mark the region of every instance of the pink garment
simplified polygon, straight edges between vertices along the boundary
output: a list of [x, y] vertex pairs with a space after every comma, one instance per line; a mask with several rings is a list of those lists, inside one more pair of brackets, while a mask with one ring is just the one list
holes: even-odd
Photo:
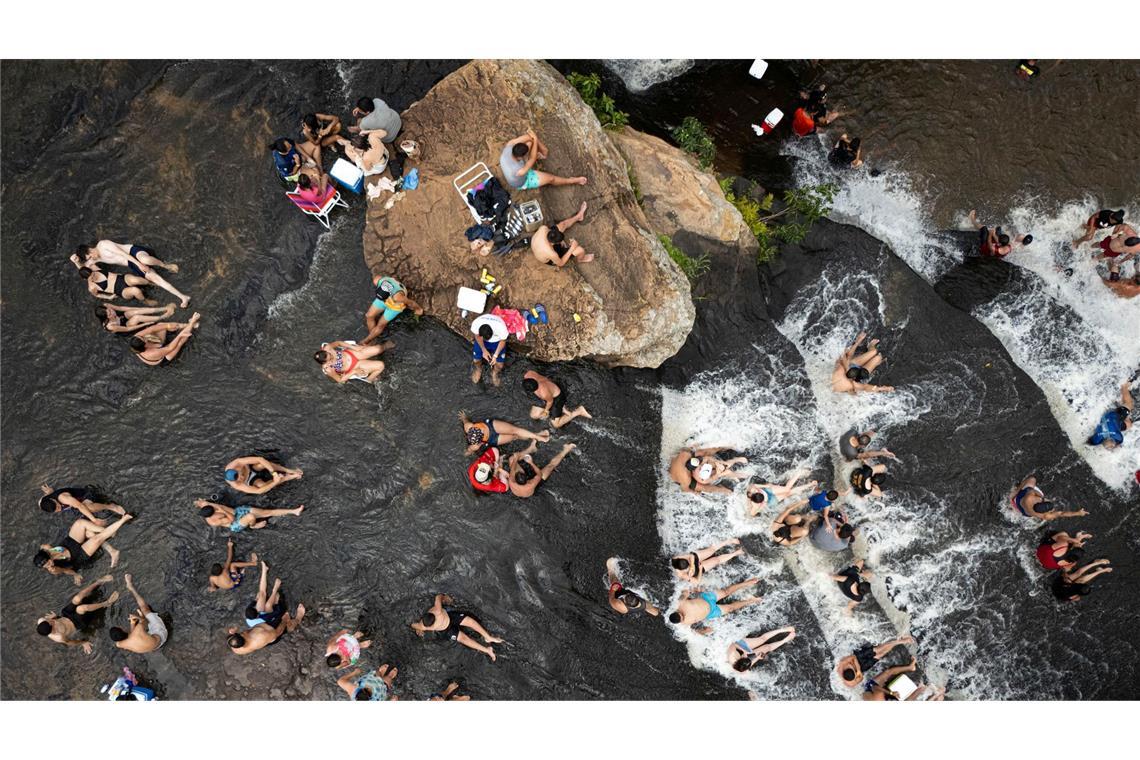
[[517, 340], [521, 341], [525, 340], [529, 327], [525, 318], [521, 312], [515, 309], [504, 309], [499, 306], [495, 306], [490, 313], [500, 317], [508, 327], [508, 330], [514, 334]]

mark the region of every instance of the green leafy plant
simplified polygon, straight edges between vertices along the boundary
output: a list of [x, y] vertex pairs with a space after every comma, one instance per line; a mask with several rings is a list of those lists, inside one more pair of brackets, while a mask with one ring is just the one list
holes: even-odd
[[703, 254], [697, 257], [691, 257], [675, 245], [668, 235], [660, 234], [658, 238], [670, 257], [679, 267], [689, 280], [693, 284], [708, 271], [710, 266], [708, 254]]
[[702, 169], [707, 169], [712, 166], [716, 153], [715, 144], [700, 121], [694, 117], [685, 117], [680, 126], [674, 128], [671, 132], [672, 137], [679, 147], [696, 157]]
[[759, 246], [757, 260], [761, 263], [771, 260], [778, 251], [778, 242], [797, 243], [804, 239], [814, 222], [823, 217], [829, 212], [838, 188], [832, 184], [825, 184], [793, 189], [783, 192], [781, 208], [773, 213], [776, 198], [769, 192], [761, 201], [746, 195], [737, 196], [732, 191], [732, 178], [724, 178], [719, 182], [727, 200], [735, 206], [741, 214], [743, 220], [756, 238]]
[[614, 100], [602, 91], [600, 76], [596, 73], [588, 75], [573, 72], [566, 78], [579, 93], [583, 100], [594, 112], [604, 129], [620, 129], [628, 124], [628, 113], [617, 109]]
[[631, 164], [627, 163], [627, 172], [631, 187], [636, 201], [639, 205], [643, 205], [643, 197], [638, 179]]

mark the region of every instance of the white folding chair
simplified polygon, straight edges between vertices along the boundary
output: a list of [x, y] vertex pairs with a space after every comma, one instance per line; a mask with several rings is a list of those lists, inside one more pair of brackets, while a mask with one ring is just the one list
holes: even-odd
[[329, 214], [333, 208], [338, 206], [348, 208], [348, 204], [342, 199], [339, 192], [332, 187], [328, 188], [333, 191], [320, 206], [300, 197], [296, 191], [287, 191], [286, 195], [298, 208], [308, 215], [315, 217], [327, 230], [331, 228], [329, 218]]
[[482, 219], [468, 201], [467, 193], [493, 176], [484, 162], [478, 162], [453, 180], [453, 184], [460, 196], [465, 206], [469, 211], [477, 224], [481, 223]]

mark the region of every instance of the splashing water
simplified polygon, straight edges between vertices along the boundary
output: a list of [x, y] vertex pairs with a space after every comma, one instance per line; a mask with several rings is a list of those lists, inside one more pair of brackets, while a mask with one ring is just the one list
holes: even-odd
[[640, 93], [656, 85], [679, 76], [693, 67], [695, 61], [691, 59], [608, 59], [604, 61], [605, 66], [620, 77], [630, 92]]

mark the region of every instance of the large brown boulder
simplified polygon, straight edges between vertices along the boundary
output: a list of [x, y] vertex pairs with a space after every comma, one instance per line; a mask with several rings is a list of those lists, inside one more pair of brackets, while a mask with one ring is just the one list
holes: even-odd
[[[374, 275], [396, 276], [428, 312], [468, 338], [468, 324], [454, 304], [459, 286], [478, 287], [481, 268], [486, 268], [505, 286], [496, 301], [504, 306], [523, 309], [543, 302], [551, 321], [532, 330], [523, 347], [533, 357], [547, 361], [589, 358], [610, 365], [656, 367], [679, 350], [692, 328], [695, 315], [688, 282], [660, 244], [633, 195], [625, 161], [591, 111], [561, 75], [546, 63], [525, 60], [472, 62], [448, 76], [403, 114], [403, 136], [422, 141], [426, 150], [418, 164], [421, 185], [386, 211], [383, 197], [370, 203], [364, 235], [365, 259]], [[511, 191], [515, 202], [538, 198], [547, 221], [571, 217], [584, 200], [589, 204], [586, 219], [569, 233], [597, 257], [590, 263], [573, 262], [563, 269], [540, 264], [526, 248], [502, 257], [473, 255], [463, 233], [474, 222], [451, 180], [480, 160], [499, 176], [498, 156], [505, 142], [525, 132], [532, 127], [550, 150], [539, 168], [561, 176], [588, 176], [587, 186], [548, 187], [531, 191]]]

